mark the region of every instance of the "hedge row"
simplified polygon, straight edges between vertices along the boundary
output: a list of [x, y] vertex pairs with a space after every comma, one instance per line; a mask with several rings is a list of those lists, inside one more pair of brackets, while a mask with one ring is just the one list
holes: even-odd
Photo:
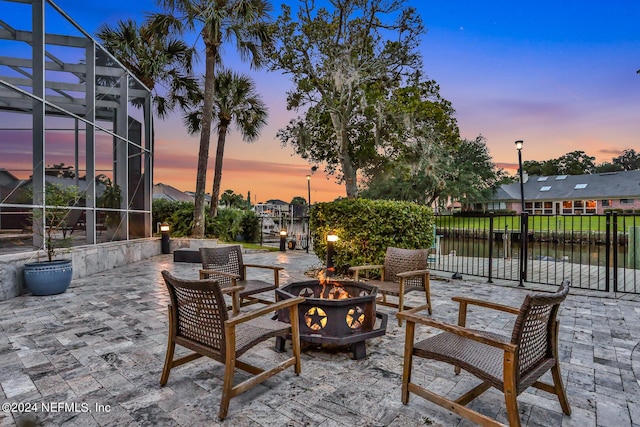
[[340, 240], [335, 243], [336, 252], [334, 263], [337, 273], [346, 273], [350, 266], [383, 263], [386, 250], [388, 246], [413, 249], [430, 247], [434, 236], [434, 218], [432, 209], [415, 203], [394, 201], [357, 199], [344, 199], [338, 201], [314, 204], [310, 214], [310, 227], [314, 244], [314, 250], [320, 259], [325, 260], [327, 252], [326, 236], [332, 229], [338, 236]]

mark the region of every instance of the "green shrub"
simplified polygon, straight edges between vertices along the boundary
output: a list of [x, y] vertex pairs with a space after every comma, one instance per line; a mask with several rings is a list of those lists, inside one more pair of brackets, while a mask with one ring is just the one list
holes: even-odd
[[163, 199], [158, 199], [153, 201], [152, 214], [152, 220], [154, 225], [158, 223], [166, 222], [170, 222], [172, 216], [176, 211], [188, 208], [190, 208], [193, 213], [193, 203], [189, 202], [175, 201], [171, 201]]
[[[218, 216], [214, 218], [210, 217], [207, 210], [205, 210], [205, 236], [211, 238], [218, 238], [231, 242], [240, 238], [248, 242], [258, 242], [260, 237], [260, 226], [259, 217], [255, 212], [233, 208], [218, 209]], [[190, 202], [169, 201], [161, 199], [153, 201], [153, 224], [167, 221], [171, 227], [171, 235], [177, 237], [186, 237], [192, 233], [194, 204]]]
[[242, 219], [244, 211], [234, 208], [227, 208], [223, 209], [219, 209], [217, 217], [211, 220], [211, 223], [207, 218], [206, 234], [230, 242], [235, 241], [238, 236], [242, 235]]
[[181, 237], [190, 236], [193, 224], [193, 216], [194, 208], [193, 204], [189, 204], [184, 206], [177, 210], [173, 212], [171, 216], [167, 221], [171, 227], [171, 235], [177, 237]]
[[434, 218], [432, 209], [415, 203], [395, 201], [357, 199], [345, 199], [338, 201], [313, 205], [310, 215], [310, 227], [314, 244], [314, 250], [320, 259], [326, 259], [326, 237], [330, 230], [335, 230], [340, 239], [335, 245], [336, 251], [334, 262], [337, 272], [344, 273], [352, 266], [367, 264], [379, 264], [383, 262], [386, 249], [390, 246], [413, 249], [430, 247], [433, 239]]
[[255, 243], [259, 241], [261, 232], [260, 223], [260, 219], [258, 215], [253, 211], [244, 211], [243, 216], [241, 220], [242, 234], [246, 242]]

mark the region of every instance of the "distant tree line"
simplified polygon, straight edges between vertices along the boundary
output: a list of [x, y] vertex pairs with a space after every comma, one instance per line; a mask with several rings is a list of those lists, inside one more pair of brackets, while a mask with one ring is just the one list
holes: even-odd
[[541, 176], [562, 175], [577, 175], [621, 171], [640, 170], [640, 153], [636, 153], [635, 149], [625, 149], [620, 156], [612, 158], [612, 162], [603, 162], [599, 164], [595, 164], [595, 157], [589, 156], [583, 151], [573, 151], [557, 158], [543, 161], [527, 161], [523, 162], [523, 171], [531, 175]]

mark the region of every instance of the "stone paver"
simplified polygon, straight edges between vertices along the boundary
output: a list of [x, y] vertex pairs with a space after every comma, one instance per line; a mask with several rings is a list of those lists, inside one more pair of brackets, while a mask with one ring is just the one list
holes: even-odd
[[[24, 296], [0, 303], [0, 402], [22, 404], [14, 413], [0, 412], [0, 425], [58, 425], [107, 426], [154, 425], [181, 426], [206, 425], [253, 426], [466, 426], [470, 423], [414, 395], [405, 407], [400, 400], [404, 328], [398, 327], [391, 309], [378, 307], [390, 315], [386, 336], [367, 341], [367, 359], [352, 361], [349, 349], [304, 347], [302, 375], [296, 376], [290, 369], [232, 400], [228, 417], [222, 424], [217, 419], [223, 371], [221, 364], [204, 358], [174, 369], [166, 387], [158, 386], [166, 345], [168, 297], [159, 271], [166, 269], [181, 277], [197, 277], [198, 264], [173, 263], [169, 254], [73, 281], [67, 293], [49, 297]], [[640, 426], [640, 319], [640, 301], [590, 295], [580, 292], [570, 294], [560, 312], [560, 349], [564, 379], [573, 415], [563, 416], [556, 398], [546, 393], [532, 388], [519, 397], [523, 426]], [[450, 281], [432, 279], [433, 317], [453, 323], [457, 318], [456, 306], [450, 298], [459, 294], [519, 306], [527, 290], [503, 284], [487, 284], [476, 280]], [[414, 378], [451, 398], [478, 382], [468, 374], [455, 375], [448, 365], [418, 360], [414, 368]], [[282, 283], [303, 278], [304, 270], [321, 265], [315, 256], [302, 251], [246, 254], [245, 262], [283, 265]], [[507, 315], [474, 308], [467, 319], [470, 326], [509, 331], [513, 319]], [[503, 396], [491, 390], [472, 403], [475, 409], [506, 423]], [[287, 356], [272, 352], [273, 342], [266, 342], [246, 356], [258, 364]], [[409, 294], [408, 303], [423, 302], [424, 294]], [[419, 338], [436, 332], [425, 327], [416, 331]]]

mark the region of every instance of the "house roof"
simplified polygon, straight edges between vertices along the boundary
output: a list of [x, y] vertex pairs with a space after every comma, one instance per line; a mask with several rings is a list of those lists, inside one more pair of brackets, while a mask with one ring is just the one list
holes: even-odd
[[[640, 170], [633, 170], [595, 174], [548, 176], [530, 176], [524, 184], [524, 190], [525, 200], [605, 199], [618, 198], [640, 198]], [[520, 200], [520, 182], [503, 185], [496, 190], [492, 201], [515, 201]]]
[[171, 186], [162, 183], [158, 183], [153, 186], [153, 199], [164, 199], [172, 201], [179, 201], [192, 202], [194, 201], [194, 197]]
[[279, 199], [269, 199], [271, 200], [267, 200], [266, 204], [279, 205], [289, 205], [289, 203]]

